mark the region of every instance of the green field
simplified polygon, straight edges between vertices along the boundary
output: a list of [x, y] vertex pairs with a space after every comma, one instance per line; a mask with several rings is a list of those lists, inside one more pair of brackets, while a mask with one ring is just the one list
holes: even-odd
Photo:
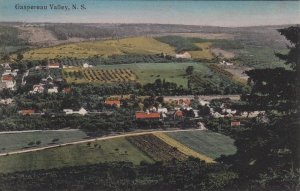
[[161, 80], [165, 79], [165, 81], [169, 82], [173, 82], [183, 86], [183, 87], [187, 87], [187, 82], [188, 78], [185, 71], [188, 66], [193, 66], [194, 68], [194, 72], [197, 73], [206, 74], [210, 74], [211, 72], [206, 63], [186, 62], [184, 63], [136, 63], [132, 64], [112, 65], [99, 65], [96, 67], [103, 69], [129, 69], [133, 71], [137, 76], [137, 82], [138, 82], [142, 84], [152, 83], [157, 79], [161, 79]]
[[124, 161], [130, 161], [134, 163], [134, 164], [138, 164], [142, 161], [152, 162], [152, 159], [151, 159], [140, 151], [134, 146], [124, 138], [117, 138], [113, 139], [91, 142], [91, 146], [86, 143], [59, 147], [54, 149], [50, 149], [34, 152], [5, 156], [0, 157], [0, 173], [4, 173], [20, 171], [40, 169], [45, 169], [58, 168], [66, 166], [74, 166], [81, 165], [94, 164], [103, 162]]
[[175, 55], [174, 48], [166, 44], [154, 39], [150, 37], [135, 37], [131, 38], [126, 38], [118, 40], [109, 40], [88, 42], [72, 43], [64, 45], [60, 45], [46, 48], [33, 49], [24, 53], [24, 60], [38, 60], [60, 58], [65, 58], [69, 57], [76, 58], [86, 58], [94, 56], [109, 57], [107, 56], [118, 55], [134, 54], [147, 55], [151, 55], [156, 54], [165, 53], [169, 55]]
[[[71, 131], [46, 131], [30, 132], [22, 133], [4, 134], [0, 134], [0, 153], [4, 153], [12, 151], [24, 149], [29, 148], [43, 147], [44, 146], [52, 145], [53, 143], [58, 144], [69, 142], [82, 140], [86, 138], [88, 136], [83, 131], [77, 130]], [[37, 141], [40, 141], [40, 144], [36, 144]], [[31, 145], [28, 144], [32, 142], [35, 144]], [[58, 139], [58, 140], [53, 142], [53, 139]]]
[[234, 140], [224, 135], [223, 135], [209, 131], [188, 131], [186, 132], [182, 132], [168, 133], [166, 134], [170, 136], [176, 140], [184, 144], [190, 148], [196, 151], [204, 154], [214, 159], [218, 158], [221, 155], [230, 155], [235, 153], [236, 152], [236, 148], [234, 145]]

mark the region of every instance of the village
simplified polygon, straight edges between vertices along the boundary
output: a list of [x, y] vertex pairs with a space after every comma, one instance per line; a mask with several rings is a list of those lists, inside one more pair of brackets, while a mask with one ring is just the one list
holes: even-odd
[[[123, 109], [128, 109], [130, 105], [138, 105], [133, 109], [134, 113], [132, 120], [137, 122], [148, 121], [157, 121], [162, 122], [166, 127], [171, 126], [178, 126], [187, 120], [194, 121], [197, 125], [204, 118], [210, 117], [213, 118], [227, 118], [231, 119], [231, 126], [241, 126], [240, 119], [245, 118], [252, 118], [263, 115], [265, 111], [258, 111], [250, 112], [242, 111], [230, 108], [231, 104], [240, 100], [240, 95], [192, 95], [170, 96], [145, 96], [123, 95], [117, 95], [113, 96], [105, 96], [101, 97], [101, 101], [104, 106], [102, 109], [90, 110], [82, 105], [79, 107], [67, 107], [55, 112], [46, 108], [34, 109], [36, 108], [19, 108], [18, 113], [21, 116], [42, 116], [46, 115], [57, 116], [67, 116], [76, 115], [80, 116], [99, 115], [112, 115], [114, 110]], [[72, 96], [72, 90], [71, 86], [66, 85], [60, 75], [52, 75], [59, 73], [62, 68], [69, 67], [53, 62], [48, 62], [48, 64], [43, 66], [36, 66], [26, 70], [23, 74], [19, 74], [19, 69], [11, 69], [10, 63], [2, 64], [4, 71], [2, 74], [2, 89], [4, 89], [16, 92], [18, 87], [29, 85], [26, 80], [29, 75], [35, 74], [36, 71], [42, 71], [45, 75], [38, 81], [31, 82], [32, 88], [25, 92], [28, 96], [32, 95], [36, 96], [46, 94], [62, 94]], [[10, 97], [0, 99], [0, 105], [11, 105], [17, 101]], [[82, 67], [87, 68], [94, 67], [85, 62]], [[21, 79], [20, 83], [17, 86], [16, 79]], [[213, 102], [218, 102], [219, 106], [214, 106]], [[219, 64], [228, 64], [225, 61]]]

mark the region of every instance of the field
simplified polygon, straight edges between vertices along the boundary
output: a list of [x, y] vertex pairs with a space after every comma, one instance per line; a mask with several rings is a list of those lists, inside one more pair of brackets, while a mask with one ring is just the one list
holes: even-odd
[[[210, 163], [223, 154], [228, 155], [233, 154], [237, 151], [233, 144], [233, 140], [229, 137], [208, 131], [188, 131], [186, 132], [162, 133], [157, 133], [109, 139], [64, 146], [32, 152], [15, 154], [0, 157], [0, 173], [5, 173], [19, 171], [42, 169], [60, 168], [67, 166], [75, 166], [100, 163], [105, 162], [126, 161], [130, 161], [137, 165], [142, 161], [149, 162], [171, 160], [175, 158], [179, 160], [184, 160], [191, 156], [195, 157]], [[53, 137], [59, 138], [58, 143], [67, 142], [84, 139], [85, 133], [78, 131], [77, 135], [64, 132], [60, 134], [56, 132], [54, 137], [48, 131], [43, 134], [39, 132], [28, 134], [18, 134], [8, 135], [6, 139], [0, 139], [3, 143], [10, 151], [20, 149], [30, 141], [42, 140], [41, 146], [45, 146], [52, 142]]]
[[106, 70], [97, 68], [67, 68], [63, 70], [63, 75], [66, 80], [67, 83], [99, 83], [103, 84], [110, 83], [114, 83], [131, 82], [136, 80], [136, 76], [131, 70], [127, 69], [110, 69]]
[[[200, 159], [205, 161], [209, 163], [213, 163], [214, 162], [212, 158], [206, 156], [206, 155], [200, 153], [203, 151], [196, 150], [199, 152], [197, 152], [190, 148], [180, 142], [176, 140], [164, 133], [155, 133], [154, 135], [169, 145], [176, 148], [179, 151], [183, 153], [188, 156], [192, 156]], [[195, 131], [191, 132], [194, 133], [194, 132]]]
[[236, 148], [233, 143], [234, 143], [234, 140], [226, 136], [216, 133], [209, 131], [192, 131], [188, 132], [182, 132], [168, 133], [166, 134], [178, 141], [192, 149], [214, 159], [218, 158], [221, 155], [230, 155], [235, 153], [236, 152]]
[[161, 161], [161, 160], [165, 161], [174, 159], [174, 158], [178, 160], [184, 160], [188, 158], [188, 156], [178, 150], [177, 148], [173, 147], [165, 142], [154, 135], [150, 134], [151, 135], [147, 135], [135, 136], [127, 137], [127, 141], [128, 140], [142, 151], [152, 158], [153, 160], [157, 161]]
[[168, 82], [173, 82], [183, 86], [183, 87], [187, 87], [187, 84], [188, 78], [185, 71], [188, 66], [193, 66], [194, 68], [194, 72], [198, 72], [204, 74], [210, 73], [210, 70], [205, 63], [187, 62], [185, 63], [141, 63], [133, 64], [111, 65], [99, 65], [96, 67], [103, 69], [117, 69], [115, 68], [124, 69], [128, 69], [134, 72], [137, 76], [137, 82], [141, 83], [142, 84], [152, 83], [157, 79], [161, 79], [161, 80], [165, 79]]
[[205, 59], [210, 60], [214, 58], [214, 54], [213, 56], [211, 49], [212, 43], [210, 42], [202, 42], [198, 43], [195, 43], [196, 46], [200, 48], [200, 50], [191, 51], [187, 51], [192, 55], [190, 56], [194, 59]]
[[83, 131], [77, 130], [74, 130], [70, 131], [46, 131], [30, 132], [24, 133], [4, 134], [0, 134], [0, 153], [3, 153], [11, 151], [29, 148], [34, 148], [41, 147], [54, 144], [59, 144], [74, 141], [82, 140], [86, 138], [87, 136]]
[[136, 54], [147, 55], [165, 53], [171, 55], [175, 55], [174, 48], [166, 44], [149, 37], [135, 37], [131, 38], [126, 38], [118, 40], [109, 40], [88, 42], [70, 43], [72, 44], [61, 45], [45, 48], [34, 49], [24, 53], [24, 60], [38, 60], [60, 58], [65, 58], [69, 57], [78, 58], [85, 58], [95, 56], [99, 56], [106, 57], [116, 55]]
[[152, 162], [150, 158], [144, 154], [124, 138], [116, 138], [112, 139], [92, 142], [90, 145], [86, 144], [81, 144], [65, 146], [60, 147], [53, 149], [49, 149], [35, 152], [25, 153], [0, 157], [0, 173], [5, 173], [19, 171], [39, 169], [45, 169], [58, 168], [66, 166], [74, 166], [81, 165], [94, 164], [103, 162], [124, 161], [130, 161], [138, 165], [141, 161]]

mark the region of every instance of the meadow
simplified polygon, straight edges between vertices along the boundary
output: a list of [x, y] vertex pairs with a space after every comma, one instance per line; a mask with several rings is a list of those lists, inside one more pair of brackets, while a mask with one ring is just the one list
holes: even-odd
[[187, 146], [195, 151], [202, 153], [207, 156], [212, 158], [215, 159], [221, 156], [222, 155], [230, 155], [235, 153], [236, 152], [236, 148], [234, 145], [234, 140], [227, 136], [216, 133], [209, 131], [189, 131], [185, 132], [180, 132], [168, 133], [166, 134], [181, 143]]
[[189, 62], [185, 62], [183, 63], [136, 63], [132, 64], [112, 65], [98, 65], [97, 68], [106, 69], [117, 69], [115, 68], [124, 69], [129, 69], [133, 71], [136, 75], [137, 77], [136, 81], [142, 84], [152, 83], [157, 79], [161, 79], [161, 80], [165, 79], [165, 81], [169, 82], [173, 82], [184, 87], [187, 87], [188, 76], [186, 76], [186, 69], [189, 65], [194, 67], [194, 72], [197, 73], [206, 74], [210, 73], [210, 70], [205, 63]]
[[115, 138], [113, 139], [96, 141], [89, 143], [85, 143], [73, 145], [63, 146], [52, 149], [48, 149], [34, 152], [17, 154], [13, 155], [4, 156], [0, 157], [0, 173], [5, 173], [12, 172], [29, 170], [46, 169], [59, 168], [69, 166], [77, 166], [82, 165], [95, 164], [105, 162], [124, 161], [128, 161], [132, 162], [137, 165], [142, 161], [153, 162], [153, 160], [144, 154], [137, 148], [124, 138]]
[[35, 132], [17, 133], [12, 133], [0, 134], [0, 153], [4, 153], [12, 151], [24, 149], [29, 148], [36, 148], [55, 144], [59, 144], [69, 142], [83, 140], [87, 138], [88, 137], [85, 132], [84, 132], [80, 130], [70, 130], [68, 131], [39, 131]]
[[25, 60], [38, 60], [60, 58], [66, 58], [70, 57], [75, 58], [86, 58], [95, 56], [106, 57], [117, 55], [135, 54], [142, 55], [148, 55], [159, 54], [164, 53], [170, 55], [174, 55], [175, 53], [174, 48], [167, 44], [158, 41], [152, 38], [148, 37], [133, 37], [131, 38], [127, 38], [116, 40], [107, 40], [86, 42], [72, 43], [64, 45], [53, 46], [53, 47], [35, 49], [25, 52], [23, 56]]

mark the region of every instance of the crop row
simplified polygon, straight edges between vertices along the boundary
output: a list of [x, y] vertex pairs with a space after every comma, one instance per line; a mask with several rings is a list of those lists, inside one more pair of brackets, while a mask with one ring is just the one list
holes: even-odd
[[174, 159], [180, 160], [184, 160], [188, 158], [188, 156], [179, 151], [176, 147], [173, 147], [169, 145], [160, 139], [153, 135], [141, 135], [139, 136], [135, 136], [127, 137], [127, 141], [128, 140], [137, 147], [144, 152], [154, 160], [157, 161], [168, 161]]
[[101, 69], [97, 69], [91, 68], [93, 69], [81, 69], [73, 71], [65, 72], [67, 78], [76, 79], [83, 79], [88, 82], [96, 82], [105, 83], [124, 82], [134, 81], [136, 80], [136, 76], [131, 70], [127, 69], [113, 69], [107, 70]]

